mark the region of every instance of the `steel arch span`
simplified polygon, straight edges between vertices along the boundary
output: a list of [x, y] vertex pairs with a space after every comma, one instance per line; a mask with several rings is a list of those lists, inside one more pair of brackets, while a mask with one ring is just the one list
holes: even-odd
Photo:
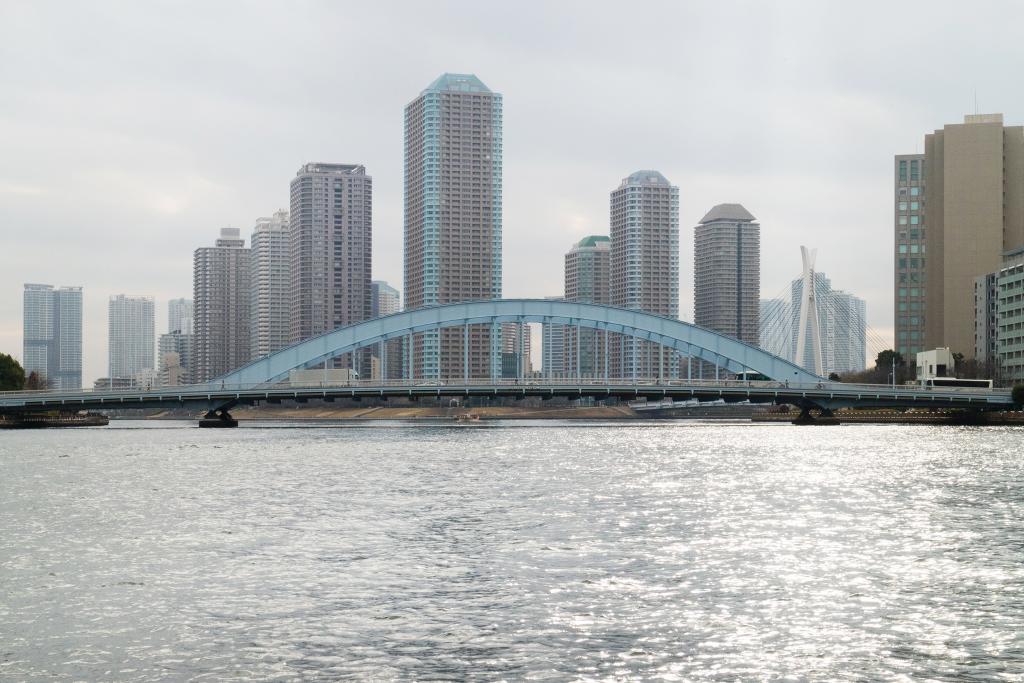
[[754, 371], [775, 380], [805, 383], [824, 382], [822, 378], [790, 362], [751, 345], [685, 322], [632, 310], [601, 305], [553, 300], [499, 299], [434, 306], [397, 313], [337, 329], [323, 335], [303, 341], [264, 357], [212, 381], [209, 385], [252, 386], [277, 382], [286, 377], [291, 370], [316, 366], [333, 357], [381, 342], [412, 334], [459, 326], [513, 322], [560, 324], [595, 329], [654, 342], [686, 356], [697, 358], [713, 363], [731, 372]]

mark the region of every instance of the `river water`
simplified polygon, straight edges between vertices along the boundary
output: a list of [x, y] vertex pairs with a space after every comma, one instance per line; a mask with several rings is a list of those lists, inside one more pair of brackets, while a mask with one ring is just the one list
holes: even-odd
[[135, 422], [90, 429], [0, 433], [0, 680], [446, 679], [879, 680], [1024, 680], [1024, 429], [1011, 427], [815, 426], [646, 422], [621, 423], [505, 422], [465, 425], [381, 424], [244, 426], [236, 430], [199, 430], [190, 423]]

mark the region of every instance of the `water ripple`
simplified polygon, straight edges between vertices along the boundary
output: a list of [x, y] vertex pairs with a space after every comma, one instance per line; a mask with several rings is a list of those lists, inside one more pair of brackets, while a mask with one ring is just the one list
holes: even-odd
[[859, 426], [796, 428], [786, 425], [667, 423], [603, 424], [509, 423], [457, 427], [392, 424], [366, 428], [200, 430], [181, 424], [119, 425], [105, 429], [0, 434], [0, 679], [15, 680], [431, 679], [886, 680], [1024, 680], [1024, 469], [1018, 428]]

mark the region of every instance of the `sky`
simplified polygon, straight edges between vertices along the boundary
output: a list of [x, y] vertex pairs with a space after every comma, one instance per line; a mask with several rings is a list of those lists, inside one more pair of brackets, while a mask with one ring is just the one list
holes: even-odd
[[22, 289], [25, 282], [84, 286], [84, 381], [106, 375], [107, 299], [118, 292], [156, 297], [158, 334], [166, 331], [166, 300], [191, 295], [193, 249], [213, 244], [221, 227], [239, 227], [247, 238], [256, 218], [288, 206], [289, 182], [303, 163], [314, 161], [364, 164], [374, 183], [374, 278], [402, 286], [402, 171], [403, 107], [442, 72], [473, 73], [504, 98], [504, 296], [539, 297], [562, 294], [564, 253], [583, 235], [608, 233], [609, 193], [635, 169], [658, 169], [680, 189], [680, 316], [692, 321], [693, 226], [716, 203], [739, 202], [761, 222], [763, 299], [782, 292], [801, 271], [799, 245], [818, 248], [818, 267], [838, 287], [866, 299], [871, 334], [892, 338], [892, 155], [922, 151], [924, 134], [973, 112], [1003, 112], [1008, 125], [1024, 124], [1024, 90], [1020, 86], [1022, 4], [1013, 2], [568, 2], [188, 2], [1, 0], [0, 5], [0, 351], [22, 356]]

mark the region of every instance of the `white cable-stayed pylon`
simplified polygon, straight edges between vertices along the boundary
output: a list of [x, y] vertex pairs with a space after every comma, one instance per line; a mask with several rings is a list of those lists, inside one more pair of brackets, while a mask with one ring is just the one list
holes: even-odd
[[802, 365], [804, 361], [807, 334], [809, 323], [813, 350], [814, 372], [820, 376], [824, 373], [822, 354], [820, 328], [815, 289], [816, 283], [814, 268], [817, 249], [808, 250], [806, 246], [800, 246], [803, 265], [803, 284], [801, 296], [800, 315], [797, 333], [796, 363]]

